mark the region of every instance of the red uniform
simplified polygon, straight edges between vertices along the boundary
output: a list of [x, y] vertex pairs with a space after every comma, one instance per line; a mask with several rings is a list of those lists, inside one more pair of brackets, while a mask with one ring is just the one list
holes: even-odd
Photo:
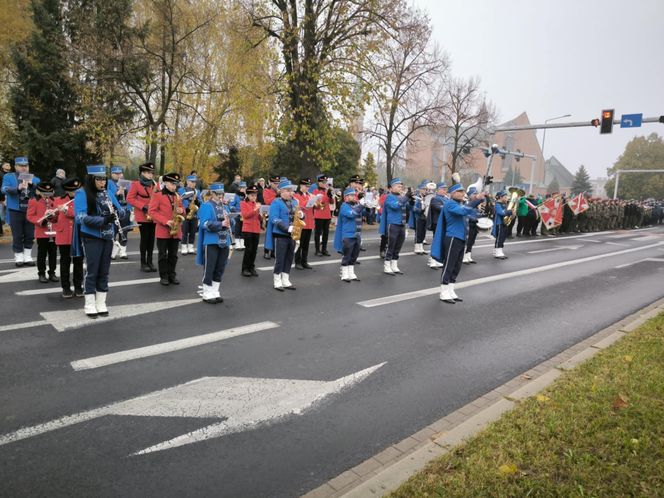
[[263, 197], [265, 205], [270, 205], [273, 200], [277, 197], [277, 192], [271, 188], [264, 189], [263, 196]]
[[[45, 214], [48, 209], [53, 209], [53, 202], [42, 197], [37, 198], [33, 198], [29, 200], [26, 216], [28, 221], [34, 224], [35, 228], [35, 237], [38, 239], [47, 239], [52, 237], [45, 233], [50, 230], [48, 223], [41, 224], [39, 221]], [[58, 213], [55, 213], [50, 221], [52, 226], [55, 224], [58, 218]]]
[[314, 208], [314, 219], [331, 219], [332, 216], [331, 211], [330, 199], [327, 194], [327, 189], [322, 189], [318, 188], [313, 191], [313, 195], [320, 195], [320, 206]]
[[128, 204], [134, 207], [134, 212], [135, 220], [137, 223], [141, 223], [152, 222], [147, 219], [146, 215], [143, 210], [143, 207], [149, 208], [151, 199], [154, 194], [154, 186], [144, 186], [138, 180], [132, 181], [132, 183], [126, 198]]
[[68, 202], [67, 209], [65, 212], [59, 212], [58, 215], [57, 222], [53, 224], [53, 227], [56, 232], [55, 241], [56, 241], [56, 245], [61, 246], [71, 245], [72, 241], [74, 220], [75, 213], [73, 200], [68, 197], [55, 198], [54, 206], [58, 207], [62, 206]]
[[173, 236], [170, 233], [170, 228], [167, 223], [173, 219], [174, 202], [178, 207], [182, 207], [181, 200], [177, 194], [169, 195], [162, 192], [158, 192], [153, 194], [148, 207], [148, 214], [156, 224], [156, 230], [155, 234], [157, 239], [181, 239], [182, 235], [181, 226], [177, 234]]
[[294, 193], [294, 196], [298, 202], [300, 208], [305, 216], [305, 224], [304, 229], [314, 229], [315, 222], [314, 213], [315, 206], [306, 208], [307, 203], [308, 203], [312, 196], [306, 192], [302, 193]]
[[242, 227], [242, 233], [260, 233], [261, 229], [260, 220], [260, 210], [255, 210], [256, 203], [254, 202], [242, 200], [240, 204], [241, 215], [243, 220]]

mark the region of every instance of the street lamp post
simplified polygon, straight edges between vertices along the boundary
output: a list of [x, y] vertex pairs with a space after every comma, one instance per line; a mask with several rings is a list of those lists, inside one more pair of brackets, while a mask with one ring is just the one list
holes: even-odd
[[[545, 158], [544, 154], [546, 133], [547, 129], [544, 127], [543, 136], [542, 147], [543, 169], [544, 171], [545, 162]], [[529, 194], [532, 193], [533, 180], [534, 174], [534, 165], [535, 167], [534, 160], [531, 164], [531, 172], [530, 179]], [[546, 125], [548, 122], [564, 118], [571, 117], [571, 114], [566, 114], [561, 116], [550, 118], [544, 121]]]

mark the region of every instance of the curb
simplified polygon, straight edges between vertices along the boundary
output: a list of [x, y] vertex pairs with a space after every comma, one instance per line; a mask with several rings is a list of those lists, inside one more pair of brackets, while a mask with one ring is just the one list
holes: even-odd
[[664, 297], [624, 318], [482, 396], [359, 464], [304, 495], [303, 498], [348, 498], [381, 497], [395, 490], [410, 477], [422, 469], [431, 461], [451, 451], [455, 446], [472, 437], [513, 408], [519, 401], [535, 395], [550, 385], [564, 372], [574, 368], [664, 311]]

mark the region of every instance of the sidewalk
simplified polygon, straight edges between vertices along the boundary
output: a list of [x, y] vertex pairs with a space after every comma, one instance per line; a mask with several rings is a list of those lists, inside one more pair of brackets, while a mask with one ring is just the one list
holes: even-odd
[[[323, 497], [365, 497], [384, 496], [399, 489], [395, 496], [440, 496], [455, 494], [468, 496], [487, 495], [505, 495], [505, 490], [499, 492], [483, 486], [481, 478], [477, 482], [478, 488], [464, 492], [468, 484], [466, 468], [459, 469], [476, 454], [458, 445], [472, 438], [490, 424], [500, 419], [501, 431], [507, 423], [506, 419], [517, 425], [529, 403], [548, 407], [553, 395], [538, 394], [562, 375], [563, 386], [580, 376], [576, 370], [574, 375], [563, 375], [567, 371], [573, 369], [664, 311], [664, 298], [605, 329], [448, 415], [331, 480], [305, 495], [306, 498]], [[497, 455], [492, 455], [490, 449], [475, 450], [483, 445], [477, 440], [492, 439], [493, 450], [501, 436], [491, 429], [471, 443], [473, 452], [477, 452], [479, 458], [490, 459], [493, 472], [486, 482], [494, 478], [527, 480], [531, 471], [520, 462], [504, 461], [496, 462], [495, 458], [504, 454], [497, 450]], [[460, 490], [452, 486], [440, 476], [450, 479], [452, 473], [463, 474], [463, 478], [453, 482]], [[543, 421], [530, 419], [522, 424], [541, 426]], [[659, 387], [661, 398], [658, 403], [664, 403], [664, 382]], [[571, 447], [567, 459], [580, 458]], [[664, 497], [664, 478], [661, 478], [659, 491]], [[660, 427], [664, 412], [664, 404], [659, 409]], [[664, 457], [664, 437], [658, 444]], [[664, 458], [658, 461], [664, 477]], [[578, 496], [586, 496], [581, 488], [575, 490]], [[513, 490], [518, 495], [524, 495], [528, 490]], [[621, 405], [625, 398], [617, 397], [615, 403]], [[640, 444], [631, 442], [639, 436], [627, 438], [628, 444]], [[517, 409], [501, 420], [502, 414]], [[609, 474], [614, 471], [608, 465], [605, 470]], [[415, 475], [404, 487], [403, 482]], [[439, 457], [443, 457], [442, 463], [436, 462]], [[656, 496], [649, 487], [651, 493], [646, 496]], [[479, 474], [487, 473], [485, 467]]]

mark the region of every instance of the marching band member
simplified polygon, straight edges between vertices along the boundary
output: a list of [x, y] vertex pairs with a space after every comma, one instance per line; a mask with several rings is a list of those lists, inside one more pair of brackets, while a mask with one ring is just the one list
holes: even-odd
[[[467, 236], [465, 252], [463, 258], [463, 264], [477, 264], [472, 258], [472, 249], [476, 240], [479, 231], [477, 223], [478, 219], [476, 213], [468, 214], [468, 236]], [[467, 194], [469, 203], [475, 201], [478, 194], [476, 186], [472, 186], [467, 190]]]
[[29, 174], [29, 162], [27, 157], [15, 157], [15, 174], [8, 173], [3, 176], [2, 191], [6, 197], [7, 215], [12, 235], [12, 246], [15, 257], [15, 265], [18, 267], [35, 265], [31, 253], [34, 242], [34, 225], [27, 220], [26, 215], [29, 200], [35, 196], [36, 185], [41, 181], [38, 177], [34, 176], [31, 181], [20, 180], [20, 174]]
[[[76, 191], [82, 186], [82, 182], [77, 178], [73, 178], [66, 180], [63, 184], [63, 188], [65, 193], [62, 197], [55, 199], [55, 207], [61, 211], [54, 226], [56, 233], [56, 237], [55, 242], [58, 247], [60, 256], [60, 280], [62, 288], [62, 298], [84, 297], [83, 280], [83, 259], [82, 255], [72, 257], [72, 244], [74, 220], [75, 215], [73, 199]], [[71, 291], [70, 267], [73, 260], [73, 282], [74, 292]]]
[[495, 212], [494, 219], [494, 225], [492, 231], [492, 235], [496, 238], [495, 242], [493, 255], [497, 259], [507, 259], [507, 256], [503, 252], [504, 243], [507, 236], [508, 228], [505, 226], [503, 218], [512, 215], [512, 211], [506, 209], [506, 204], [508, 195], [505, 191], [501, 191], [496, 194]]
[[[230, 212], [233, 213], [241, 213], [241, 203], [246, 197], [247, 185], [245, 181], [240, 181], [238, 184], [237, 190], [233, 199], [229, 204]], [[235, 240], [235, 249], [244, 251], [245, 247], [242, 235], [243, 223], [241, 215], [236, 217], [234, 230]]]
[[387, 243], [388, 239], [387, 235], [383, 234], [380, 229], [380, 225], [384, 216], [384, 207], [385, 199], [387, 198], [388, 192], [383, 191], [380, 195], [378, 201], [377, 214], [379, 226], [380, 242], [379, 251], [379, 255], [380, 259], [384, 259], [387, 247]]
[[[366, 201], [364, 185], [364, 180], [358, 175], [356, 174], [350, 177], [348, 187], [354, 189], [356, 192], [357, 203], [361, 204], [363, 211], [366, 205]], [[360, 251], [362, 252], [366, 251], [363, 245], [362, 240], [360, 240]], [[355, 264], [359, 265], [361, 263], [357, 260]], [[363, 221], [364, 217], [363, 215], [362, 219]]]
[[275, 289], [279, 291], [286, 289], [296, 290], [289, 280], [289, 276], [293, 260], [295, 243], [291, 236], [293, 229], [293, 223], [298, 204], [297, 200], [292, 197], [295, 187], [287, 178], [283, 178], [279, 184], [280, 198], [275, 199], [270, 206], [268, 223], [266, 233], [265, 246], [269, 249], [274, 249], [275, 255], [275, 263], [273, 273], [273, 284]]
[[124, 213], [115, 196], [106, 190], [106, 167], [102, 165], [91, 165], [86, 167], [88, 174], [83, 188], [76, 191], [74, 199], [75, 220], [73, 242], [74, 250], [72, 254], [76, 257], [82, 254], [86, 262], [85, 287], [85, 303], [84, 310], [86, 315], [91, 318], [99, 316], [109, 316], [106, 301], [108, 289], [108, 278], [114, 237], [119, 224], [119, 219]]
[[198, 237], [196, 263], [204, 266], [202, 298], [204, 302], [213, 304], [223, 302], [220, 293], [220, 285], [229, 256], [231, 237], [232, 223], [227, 206], [223, 203], [224, 193], [224, 183], [212, 183], [209, 187], [210, 199], [202, 204], [198, 213], [199, 217], [199, 232]]
[[480, 204], [484, 198], [484, 194], [478, 195], [477, 199], [467, 205], [463, 205], [463, 200], [465, 193], [462, 184], [454, 184], [449, 188], [450, 200], [446, 202], [439, 217], [435, 235], [432, 245], [432, 256], [439, 261], [444, 260], [444, 264], [441, 275], [441, 287], [440, 300], [451, 304], [462, 301], [455, 293], [454, 286], [462, 265], [462, 261], [465, 248], [466, 230], [466, 217], [476, 213], [474, 207]]
[[308, 253], [310, 242], [312, 232], [315, 226], [315, 221], [314, 214], [315, 206], [305, 207], [313, 196], [308, 191], [311, 185], [311, 180], [308, 178], [302, 178], [299, 182], [298, 188], [294, 195], [295, 198], [298, 202], [300, 208], [304, 214], [305, 225], [302, 229], [300, 240], [300, 244], [295, 254], [295, 264], [297, 269], [313, 269], [308, 263]]
[[198, 220], [196, 214], [201, 202], [200, 193], [195, 186], [198, 180], [197, 175], [190, 175], [186, 177], [186, 182], [185, 186], [178, 189], [186, 215], [185, 219], [182, 223], [182, 232], [181, 255], [196, 254], [195, 242], [196, 238], [196, 233], [198, 229]]
[[[270, 206], [273, 201], [279, 196], [278, 188], [281, 178], [279, 175], [274, 175], [269, 178], [269, 187], [263, 190], [264, 205]], [[273, 250], [271, 251], [264, 247], [264, 259], [270, 259], [275, 256]], [[267, 215], [266, 220], [267, 222]]]
[[260, 217], [261, 204], [257, 202], [257, 198], [258, 188], [254, 185], [250, 185], [246, 190], [246, 198], [240, 202], [240, 211], [242, 219], [242, 236], [245, 245], [244, 249], [242, 265], [242, 275], [247, 277], [254, 276], [258, 276], [255, 266], [255, 262], [259, 241], [261, 228]]
[[[445, 203], [450, 199], [447, 196], [447, 184], [443, 181], [436, 184], [436, 191], [435, 196], [431, 199], [427, 216], [427, 226], [433, 233], [435, 237], [439, 218]], [[438, 269], [443, 267], [443, 265], [440, 261], [436, 261], [430, 254], [428, 260], [428, 266], [433, 269]]]
[[177, 251], [182, 235], [181, 226], [185, 212], [177, 191], [180, 180], [180, 175], [174, 172], [162, 176], [163, 189], [152, 195], [148, 209], [148, 214], [155, 224], [158, 253], [158, 265], [161, 285], [178, 284], [180, 283], [176, 277], [176, 266], [178, 259]]
[[139, 179], [132, 182], [129, 193], [127, 195], [127, 202], [134, 208], [135, 220], [139, 225], [140, 237], [140, 247], [141, 271], [146, 272], [156, 272], [157, 270], [153, 264], [153, 255], [155, 240], [155, 225], [148, 215], [148, 210], [151, 198], [154, 192], [158, 189], [154, 177], [155, 166], [151, 163], [145, 163], [139, 166]]
[[409, 225], [415, 230], [415, 242], [414, 253], [420, 255], [428, 254], [427, 253], [424, 248], [424, 241], [426, 234], [426, 228], [427, 222], [426, 215], [424, 211], [423, 199], [426, 194], [426, 186], [429, 182], [424, 179], [418, 187], [418, 192], [415, 199], [411, 213]]
[[356, 196], [357, 192], [353, 188], [349, 188], [344, 191], [344, 202], [340, 208], [337, 225], [335, 233], [334, 246], [335, 250], [342, 254], [341, 269], [341, 280], [347, 282], [354, 280], [360, 280], [356, 275], [354, 269], [360, 250], [363, 213], [364, 207], [356, 201]]
[[389, 185], [390, 191], [385, 200], [379, 228], [379, 234], [387, 236], [387, 250], [385, 255], [384, 268], [384, 273], [390, 275], [403, 274], [398, 267], [397, 263], [399, 258], [399, 254], [405, 239], [405, 226], [407, 221], [410, 201], [409, 196], [403, 194], [403, 184], [399, 178], [393, 178]]
[[[40, 283], [58, 282], [59, 278], [55, 275], [57, 264], [57, 249], [54, 237], [53, 224], [57, 221], [58, 215], [58, 211], [53, 208], [53, 200], [54, 186], [49, 182], [40, 182], [36, 187], [36, 197], [29, 200], [26, 216], [27, 220], [34, 225], [38, 248], [37, 259], [38, 278]], [[48, 279], [46, 276], [46, 259], [48, 255]]]
[[316, 177], [317, 185], [316, 189], [311, 193], [314, 195], [320, 195], [319, 202], [314, 211], [315, 227], [314, 235], [315, 251], [315, 256], [332, 256], [327, 250], [327, 246], [334, 202], [334, 198], [333, 189], [327, 185], [328, 178], [325, 174], [321, 174]]
[[[126, 229], [130, 224], [131, 207], [127, 202], [127, 193], [123, 187], [119, 186], [118, 181], [123, 178], [123, 167], [117, 165], [111, 166], [110, 173], [111, 178], [108, 184], [108, 191], [114, 195], [125, 212], [125, 215], [120, 220], [121, 227]], [[128, 240], [126, 236], [126, 232], [122, 233], [118, 232], [117, 239], [114, 243], [111, 259], [115, 260], [118, 256], [122, 259], [128, 259], [127, 250], [127, 244]]]

